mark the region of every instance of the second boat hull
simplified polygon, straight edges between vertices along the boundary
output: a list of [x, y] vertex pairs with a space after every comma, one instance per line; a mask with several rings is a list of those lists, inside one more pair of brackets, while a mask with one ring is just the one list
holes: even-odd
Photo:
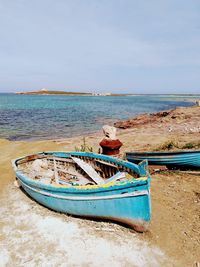
[[149, 165], [165, 165], [170, 169], [195, 169], [200, 169], [200, 151], [179, 151], [175, 152], [127, 152], [126, 155], [127, 160], [129, 161], [137, 164], [143, 160], [147, 159]]

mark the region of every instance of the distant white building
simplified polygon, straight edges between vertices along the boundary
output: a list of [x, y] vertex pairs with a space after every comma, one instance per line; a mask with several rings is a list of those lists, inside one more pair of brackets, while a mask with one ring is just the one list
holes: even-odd
[[107, 96], [111, 95], [111, 93], [92, 93], [93, 96]]
[[49, 90], [45, 88], [43, 88], [39, 91], [46, 92]]

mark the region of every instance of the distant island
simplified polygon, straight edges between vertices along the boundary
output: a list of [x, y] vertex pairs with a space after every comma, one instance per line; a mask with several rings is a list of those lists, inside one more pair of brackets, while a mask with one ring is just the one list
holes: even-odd
[[127, 96], [131, 94], [124, 94], [106, 93], [99, 93], [79, 92], [71, 92], [61, 91], [49, 90], [45, 88], [42, 89], [37, 91], [22, 92], [18, 92], [15, 94], [28, 95], [60, 95], [77, 96]]

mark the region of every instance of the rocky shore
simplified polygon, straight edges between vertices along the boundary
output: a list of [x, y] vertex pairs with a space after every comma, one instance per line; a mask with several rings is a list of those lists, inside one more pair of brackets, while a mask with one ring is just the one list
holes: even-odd
[[140, 128], [146, 125], [151, 125], [155, 128], [158, 127], [163, 127], [170, 132], [179, 130], [180, 131], [191, 133], [195, 132], [199, 133], [200, 131], [200, 108], [195, 106], [194, 107], [186, 108], [181, 107], [171, 110], [163, 111], [155, 113], [152, 113], [148, 114], [148, 113], [140, 115], [134, 118], [129, 119], [124, 121], [119, 121], [115, 123], [114, 122], [114, 126], [120, 129], [139, 128]]

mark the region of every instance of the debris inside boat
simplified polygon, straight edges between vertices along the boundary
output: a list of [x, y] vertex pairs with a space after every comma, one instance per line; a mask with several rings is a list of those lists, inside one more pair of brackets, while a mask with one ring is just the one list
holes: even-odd
[[103, 184], [115, 181], [119, 181], [130, 180], [137, 178], [137, 174], [120, 166], [115, 165], [112, 163], [105, 162], [101, 160], [91, 159], [88, 158], [83, 160], [77, 157], [65, 158], [61, 158], [46, 156], [47, 157], [38, 158], [34, 160], [23, 160], [22, 162], [18, 162], [20, 169], [24, 174], [28, 175], [31, 179], [39, 181], [47, 185], [60, 185], [75, 186], [88, 185]]

